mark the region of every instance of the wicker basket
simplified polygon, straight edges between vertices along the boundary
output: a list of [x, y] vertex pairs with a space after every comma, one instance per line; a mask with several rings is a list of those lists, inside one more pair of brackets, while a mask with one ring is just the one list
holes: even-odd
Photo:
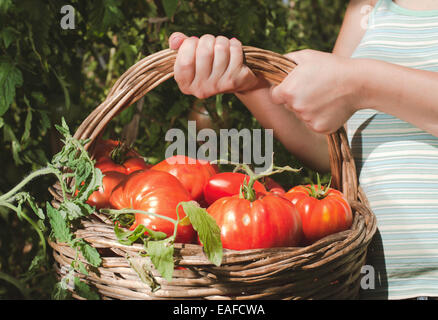
[[[353, 209], [354, 219], [351, 229], [328, 236], [307, 247], [260, 249], [240, 251], [224, 250], [222, 266], [218, 267], [209, 262], [198, 244], [175, 244], [176, 267], [172, 281], [166, 281], [156, 272], [152, 272], [162, 288], [154, 292], [139, 277], [134, 269], [151, 262], [146, 258], [139, 258], [138, 254], [143, 248], [141, 244], [129, 246], [120, 244], [115, 237], [111, 220], [97, 212], [82, 221], [82, 227], [75, 233], [98, 249], [102, 257], [102, 266], [87, 276], [77, 275], [96, 288], [103, 299], [231, 299], [241, 300], [258, 299], [355, 299], [359, 296], [361, 268], [365, 264], [367, 248], [376, 230], [376, 220], [362, 191], [358, 185], [355, 167], [344, 129], [327, 136], [331, 156], [332, 186], [344, 192]], [[94, 143], [101, 134], [110, 120], [123, 109], [131, 105], [155, 87], [173, 76], [173, 68], [177, 52], [167, 49], [148, 56], [133, 66], [117, 80], [105, 101], [94, 110], [82, 123], [75, 134], [78, 139], [91, 138], [87, 149], [92, 153]], [[255, 73], [260, 73], [271, 82], [278, 83], [294, 68], [295, 64], [280, 54], [252, 47], [244, 47], [245, 62]], [[51, 242], [58, 276], [63, 276], [75, 255], [74, 251], [64, 244]], [[53, 206], [62, 200], [59, 190], [54, 186], [49, 189], [54, 197]], [[134, 257], [128, 261], [127, 256]], [[75, 298], [81, 298], [73, 293]]]

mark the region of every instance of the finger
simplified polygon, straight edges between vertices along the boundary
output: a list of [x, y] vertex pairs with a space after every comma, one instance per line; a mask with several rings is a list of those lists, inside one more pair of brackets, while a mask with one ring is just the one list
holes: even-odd
[[231, 74], [234, 73], [239, 72], [243, 65], [243, 51], [241, 42], [235, 38], [230, 39], [230, 60], [229, 65], [227, 69], [227, 72]]
[[195, 81], [200, 84], [204, 83], [209, 78], [212, 71], [212, 68], [214, 56], [214, 51], [215, 37], [211, 35], [207, 34], [202, 36], [199, 41], [196, 52], [196, 76]]
[[222, 36], [218, 36], [215, 41], [214, 48], [214, 55], [212, 71], [210, 78], [216, 80], [220, 79], [227, 70], [230, 59], [230, 42], [227, 38]]
[[179, 49], [177, 57], [174, 66], [174, 78], [181, 90], [185, 93], [186, 89], [190, 86], [194, 79], [196, 70], [195, 57], [196, 59], [196, 50], [199, 40], [193, 37], [185, 40]]
[[169, 38], [169, 48], [173, 50], [178, 50], [184, 41], [184, 40], [188, 38], [186, 35], [180, 32], [173, 32]]

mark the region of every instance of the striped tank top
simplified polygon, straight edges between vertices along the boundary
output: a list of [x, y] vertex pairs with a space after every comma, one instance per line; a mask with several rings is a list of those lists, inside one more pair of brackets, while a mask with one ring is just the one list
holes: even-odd
[[[348, 137], [356, 162], [359, 182], [366, 194], [377, 219], [378, 230], [370, 246], [367, 264], [374, 268], [374, 287], [361, 288], [362, 299], [407, 299], [421, 296], [438, 297], [438, 138], [410, 124], [390, 115], [370, 109], [364, 109], [355, 113], [347, 122]], [[380, 0], [370, 14], [366, 33], [353, 54], [352, 58], [366, 58], [380, 60], [412, 68], [438, 72], [438, 10], [428, 11], [408, 10], [389, 0]]]

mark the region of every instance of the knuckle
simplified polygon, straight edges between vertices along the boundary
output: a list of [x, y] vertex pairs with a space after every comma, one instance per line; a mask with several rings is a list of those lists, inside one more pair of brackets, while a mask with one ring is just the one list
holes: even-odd
[[178, 84], [178, 86], [180, 90], [183, 94], [187, 95], [191, 94], [191, 92], [189, 88], [187, 86], [181, 85]]
[[202, 58], [208, 58], [213, 56], [213, 52], [212, 48], [204, 45], [205, 46], [199, 46], [197, 50], [197, 57]]
[[192, 59], [182, 58], [177, 64], [175, 69], [178, 70], [184, 71], [193, 70], [195, 65], [194, 61]]

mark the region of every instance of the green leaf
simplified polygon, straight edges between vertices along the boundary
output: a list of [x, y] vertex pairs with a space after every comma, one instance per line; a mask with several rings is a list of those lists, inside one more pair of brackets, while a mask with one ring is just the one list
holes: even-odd
[[84, 275], [88, 275], [89, 274], [83, 262], [79, 260], [73, 260], [71, 265], [75, 270]]
[[15, 98], [16, 92], [16, 87], [20, 87], [23, 83], [23, 79], [21, 71], [13, 64], [8, 61], [0, 61], [0, 116], [4, 115], [7, 111]]
[[95, 267], [99, 267], [101, 265], [102, 261], [102, 260], [99, 253], [96, 248], [93, 247], [82, 239], [80, 239], [79, 246], [80, 250], [82, 254], [89, 264], [90, 264]]
[[26, 144], [28, 141], [30, 137], [31, 124], [32, 120], [32, 112], [31, 108], [28, 108], [27, 117], [26, 115], [25, 124], [25, 128], [23, 134], [21, 138], [21, 144]]
[[2, 119], [0, 116], [0, 129], [3, 127], [4, 123], [3, 117]]
[[173, 258], [174, 248], [173, 244], [170, 239], [166, 239], [159, 241], [148, 241], [146, 245], [146, 251], [152, 262], [155, 267], [164, 279], [171, 281], [173, 275], [174, 267], [174, 260]]
[[69, 227], [66, 221], [62, 216], [57, 210], [53, 208], [49, 202], [48, 201], [46, 205], [47, 209], [47, 215], [54, 235], [57, 240], [64, 243], [69, 243], [72, 239], [72, 235], [70, 231]]
[[18, 33], [17, 31], [10, 27], [5, 27], [0, 33], [0, 37], [1, 39], [2, 37], [5, 48], [8, 49], [9, 46], [16, 37]]
[[52, 292], [51, 297], [52, 300], [68, 300], [72, 298], [71, 292], [62, 286], [64, 285], [60, 282], [59, 282], [55, 284], [55, 285]]
[[33, 211], [38, 217], [39, 219], [44, 220], [45, 218], [45, 216], [43, 210], [40, 208], [38, 206], [35, 202], [33, 198], [29, 196], [27, 199], [29, 205]]
[[154, 240], [163, 240], [168, 236], [164, 233], [159, 231], [155, 231], [148, 228], [143, 225], [139, 225], [133, 230], [124, 231], [123, 229], [119, 228], [117, 224], [115, 224], [114, 229], [115, 234], [119, 242], [120, 243], [126, 245], [131, 245], [140, 238], [141, 238], [147, 234], [147, 236]]
[[12, 8], [12, 0], [0, 0], [0, 13], [4, 14], [5, 13], [10, 9], [11, 6]]
[[67, 215], [67, 216], [69, 220], [73, 220], [86, 216], [90, 214], [85, 208], [86, 208], [85, 204], [68, 200], [65, 200], [65, 202], [61, 204], [60, 209], [68, 214]]
[[130, 257], [129, 254], [126, 258], [130, 265], [133, 269], [138, 275], [140, 277], [141, 281], [148, 285], [151, 289], [153, 293], [154, 292], [159, 289], [160, 289], [160, 286], [153, 275], [152, 270], [152, 266], [151, 262], [148, 258], [144, 257]]
[[178, 0], [162, 0], [163, 7], [167, 16], [167, 17], [172, 18], [175, 13], [177, 8], [178, 2]]
[[182, 202], [179, 204], [183, 207], [184, 211], [189, 218], [193, 228], [197, 231], [200, 241], [203, 245], [203, 249], [206, 255], [211, 262], [218, 266], [221, 264], [223, 255], [223, 249], [221, 239], [221, 232], [215, 220], [209, 215], [205, 209], [200, 207], [198, 203], [194, 201], [190, 201], [188, 202]]
[[80, 296], [88, 300], [100, 300], [100, 296], [87, 284], [79, 279], [80, 278], [76, 277], [74, 279], [75, 292]]

